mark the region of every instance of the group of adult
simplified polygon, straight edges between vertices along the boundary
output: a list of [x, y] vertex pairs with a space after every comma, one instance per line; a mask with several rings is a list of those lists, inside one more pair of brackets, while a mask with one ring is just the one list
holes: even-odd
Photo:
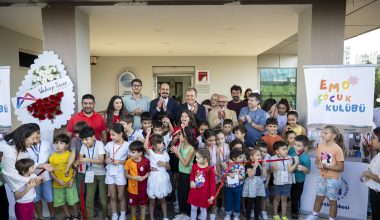
[[[253, 146], [262, 135], [265, 129], [265, 122], [268, 117], [273, 117], [276, 113], [276, 101], [273, 99], [266, 100], [263, 105], [259, 104], [261, 99], [259, 94], [247, 89], [244, 95], [244, 100], [241, 99], [242, 93], [242, 88], [237, 85], [233, 85], [230, 89], [232, 100], [228, 101], [228, 97], [222, 94], [213, 94], [208, 102], [197, 103], [197, 90], [191, 86], [185, 90], [185, 103], [179, 104], [175, 99], [170, 97], [170, 87], [168, 83], [161, 83], [159, 89], [159, 97], [151, 101], [148, 97], [142, 94], [143, 82], [139, 79], [135, 79], [131, 81], [132, 90], [131, 94], [124, 97], [117, 96], [113, 96], [108, 105], [105, 116], [94, 111], [95, 101], [94, 96], [87, 94], [82, 97], [82, 110], [76, 114], [72, 116], [67, 126], [67, 130], [69, 134], [73, 134], [75, 122], [84, 121], [95, 130], [95, 135], [98, 140], [102, 140], [105, 144], [107, 141], [107, 129], [127, 114], [132, 115], [134, 119], [133, 128], [137, 129], [141, 128], [141, 115], [145, 112], [149, 112], [152, 119], [156, 120], [159, 113], [165, 113], [169, 118], [173, 124], [179, 125], [182, 112], [187, 110], [192, 112], [197, 123], [204, 121], [208, 121], [211, 129], [220, 128], [224, 120], [229, 119], [233, 121], [233, 125], [244, 124], [247, 129], [246, 139], [246, 143]], [[286, 118], [278, 121], [286, 124]], [[286, 111], [289, 111], [289, 104], [287, 103]]]

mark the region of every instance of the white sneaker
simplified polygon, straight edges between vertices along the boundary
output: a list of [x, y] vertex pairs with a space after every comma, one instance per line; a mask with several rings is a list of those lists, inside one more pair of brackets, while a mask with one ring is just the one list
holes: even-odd
[[210, 220], [215, 220], [216, 218], [216, 214], [210, 214], [209, 217]]
[[317, 220], [318, 218], [318, 216], [312, 214], [308, 215], [305, 219], [306, 220]]
[[230, 218], [230, 215], [226, 215], [224, 218], [224, 220], [230, 220], [231, 216]]
[[241, 219], [237, 216], [234, 216], [234, 220], [239, 220]]
[[163, 218], [163, 220], [169, 220], [169, 218]]
[[263, 211], [261, 212], [262, 218], [264, 220], [268, 220], [268, 216], [267, 211]]
[[119, 217], [116, 213], [116, 215], [113, 214], [112, 216], [112, 220], [118, 220], [119, 218]]
[[178, 214], [179, 212], [179, 207], [178, 203], [174, 203], [174, 213]]
[[120, 215], [119, 220], [126, 220], [126, 216], [124, 215]]
[[253, 212], [251, 212], [250, 217], [253, 218], [255, 217], [255, 213]]

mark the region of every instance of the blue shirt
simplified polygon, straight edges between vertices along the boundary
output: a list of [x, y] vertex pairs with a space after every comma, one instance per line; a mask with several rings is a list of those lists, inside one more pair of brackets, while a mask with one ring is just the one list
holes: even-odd
[[[306, 152], [301, 153], [303, 154], [298, 155], [299, 159], [299, 165], [301, 165], [309, 169], [310, 171], [311, 167], [311, 162], [309, 157]], [[294, 173], [295, 173], [295, 178], [296, 182], [304, 182], [305, 180], [306, 174], [305, 174], [301, 171], [296, 170]], [[295, 149], [294, 151], [294, 147], [290, 147], [289, 150], [289, 155], [293, 157], [293, 156], [297, 155]]]
[[[149, 110], [150, 102], [147, 96], [141, 95], [141, 98], [137, 100], [133, 98], [132, 94], [127, 96], [123, 97], [123, 102], [127, 111], [129, 112], [133, 112], [134, 111], [138, 108], [141, 108], [144, 112], [148, 112]], [[140, 115], [135, 115], [134, 118], [133, 128], [135, 129], [139, 129], [142, 127], [141, 124], [141, 119]]]
[[[265, 111], [259, 108], [258, 109], [254, 111], [250, 111], [249, 107], [243, 107], [240, 112], [239, 117], [248, 115], [252, 120], [253, 123], [260, 125], [265, 126], [267, 117], [267, 115]], [[250, 146], [254, 146], [256, 145], [256, 141], [262, 137], [263, 133], [263, 132], [256, 129], [246, 122], [244, 122], [244, 124], [247, 130], [247, 133], [245, 137], [247, 144], [248, 142], [248, 147]]]

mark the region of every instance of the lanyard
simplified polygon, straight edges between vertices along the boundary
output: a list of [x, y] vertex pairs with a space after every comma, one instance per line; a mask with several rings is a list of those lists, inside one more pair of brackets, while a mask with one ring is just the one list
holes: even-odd
[[133, 136], [136, 131], [135, 129], [132, 134], [128, 137], [128, 141], [133, 141]]
[[124, 143], [124, 140], [116, 151], [115, 150], [115, 144], [117, 143], [114, 143], [113, 148], [113, 155], [112, 159], [115, 159], [115, 155], [122, 147]]
[[[89, 158], [92, 159], [94, 158], [94, 152], [96, 144], [96, 139], [94, 142], [93, 148], [92, 155], [91, 157], [89, 147], [87, 147], [88, 153]], [[90, 167], [92, 167], [92, 163], [90, 163]]]
[[223, 145], [220, 149], [220, 146], [219, 149], [222, 155], [223, 161], [225, 160], [224, 149], [224, 143]]
[[38, 147], [37, 149], [37, 145], [33, 147], [31, 147], [32, 151], [33, 151], [37, 158], [37, 165], [39, 162], [39, 158], [40, 150], [41, 142], [38, 146]]
[[286, 169], [284, 160], [282, 160], [283, 168], [284, 166], [284, 171], [288, 171]]

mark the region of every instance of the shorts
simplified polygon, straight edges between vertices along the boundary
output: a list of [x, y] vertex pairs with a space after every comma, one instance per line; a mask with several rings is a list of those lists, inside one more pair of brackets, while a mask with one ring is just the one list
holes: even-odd
[[339, 192], [341, 185], [341, 179], [325, 178], [319, 176], [317, 182], [317, 195], [320, 196], [325, 196], [330, 200], [337, 200]]
[[125, 175], [106, 175], [105, 180], [105, 184], [111, 184], [122, 185], [126, 185], [127, 182], [126, 179]]
[[134, 194], [128, 193], [129, 200], [129, 204], [133, 206], [137, 206], [146, 205], [148, 202], [148, 196], [146, 192], [142, 192], [136, 195], [137, 194]]
[[53, 191], [52, 180], [48, 180], [43, 182], [39, 185], [35, 187], [36, 195], [36, 196], [33, 202], [35, 203], [40, 201], [43, 200], [48, 203], [53, 202]]
[[55, 207], [59, 207], [65, 205], [66, 203], [70, 206], [75, 205], [78, 201], [79, 203], [79, 199], [77, 191], [76, 185], [74, 182], [73, 185], [71, 187], [61, 188], [54, 188], [53, 192], [54, 194], [54, 202], [53, 206]]
[[288, 197], [290, 196], [291, 188], [292, 184], [286, 184], [282, 185], [273, 185], [272, 188], [272, 194], [275, 196], [284, 196]]

